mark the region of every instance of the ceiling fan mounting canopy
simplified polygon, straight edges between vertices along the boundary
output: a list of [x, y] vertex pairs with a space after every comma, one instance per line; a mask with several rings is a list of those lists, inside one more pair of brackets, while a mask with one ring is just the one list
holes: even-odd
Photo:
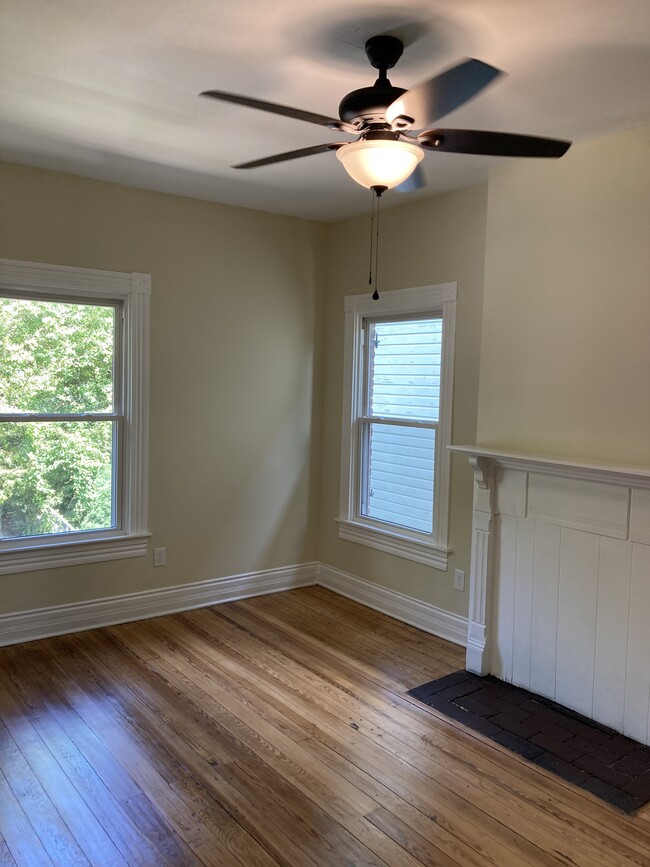
[[403, 54], [404, 46], [402, 42], [399, 38], [388, 35], [377, 35], [368, 39], [365, 44], [365, 52], [371, 66], [381, 71], [385, 71], [394, 67]]
[[386, 108], [406, 92], [403, 88], [393, 87], [388, 79], [380, 79], [371, 87], [363, 88], [352, 91], [344, 97], [339, 106], [339, 115], [342, 121], [353, 124], [357, 129], [361, 129], [372, 123], [386, 123], [385, 116]]
[[[401, 40], [391, 35], [377, 35], [367, 40], [365, 50], [369, 63], [380, 72], [373, 86], [353, 90], [344, 96], [339, 107], [339, 119], [253, 98], [216, 90], [204, 91], [203, 96], [301, 120], [357, 136], [355, 141], [329, 142], [235, 165], [237, 169], [255, 168], [341, 148], [340, 157], [347, 171], [365, 187], [388, 186], [382, 177], [374, 177], [373, 182], [358, 180], [345, 164], [351, 161], [356, 144], [359, 152], [354, 158], [372, 158], [379, 166], [378, 153], [382, 140], [386, 145], [386, 150], [398, 154], [400, 150], [411, 153], [416, 157], [411, 172], [416, 182], [410, 184], [411, 189], [424, 185], [422, 175], [414, 170], [425, 150], [503, 156], [559, 158], [569, 149], [571, 142], [552, 139], [498, 132], [429, 128], [441, 118], [468, 102], [503, 73], [498, 69], [477, 59], [467, 59], [410, 90], [393, 86], [385, 73], [396, 65], [404, 50]], [[422, 130], [418, 135], [412, 135], [410, 130]], [[369, 179], [370, 173], [362, 172]]]

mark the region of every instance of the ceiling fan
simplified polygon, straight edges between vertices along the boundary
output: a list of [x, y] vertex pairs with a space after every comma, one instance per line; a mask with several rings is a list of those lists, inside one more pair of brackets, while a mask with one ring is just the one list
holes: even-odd
[[370, 65], [380, 72], [373, 86], [355, 90], [347, 94], [340, 103], [338, 119], [257, 99], [216, 90], [204, 91], [201, 95], [222, 101], [250, 107], [324, 126], [330, 129], [358, 135], [354, 141], [328, 143], [286, 152], [236, 165], [235, 169], [250, 169], [333, 150], [352, 178], [363, 186], [379, 192], [400, 185], [413, 189], [425, 185], [418, 166], [426, 150], [496, 156], [560, 158], [568, 149], [572, 142], [553, 139], [499, 132], [429, 128], [442, 117], [464, 104], [503, 73], [497, 68], [475, 59], [468, 59], [408, 91], [392, 86], [386, 72], [395, 66], [403, 52], [403, 42], [394, 36], [380, 35], [370, 38], [364, 46]]

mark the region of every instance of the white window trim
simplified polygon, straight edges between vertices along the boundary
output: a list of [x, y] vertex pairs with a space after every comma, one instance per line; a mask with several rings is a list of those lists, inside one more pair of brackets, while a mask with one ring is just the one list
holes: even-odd
[[[345, 297], [345, 342], [340, 497], [338, 524], [339, 537], [446, 571], [449, 553], [448, 542], [450, 455], [447, 447], [451, 442], [454, 346], [457, 283], [441, 284], [383, 292], [377, 302], [366, 295], [354, 295]], [[360, 380], [362, 347], [361, 336], [363, 318], [392, 314], [398, 315], [441, 313], [443, 321], [441, 359], [440, 421], [436, 438], [436, 471], [434, 483], [434, 521], [431, 541], [422, 538], [423, 534], [397, 528], [393, 531], [386, 525], [357, 515], [358, 448], [356, 423], [362, 384]]]
[[121, 528], [117, 530], [102, 530], [77, 535], [71, 540], [61, 535], [51, 535], [25, 540], [17, 539], [2, 543], [0, 551], [0, 574], [4, 574], [146, 555], [148, 547], [148, 451], [149, 361], [149, 307], [151, 279], [149, 274], [106, 271], [0, 259], [0, 288], [12, 291], [71, 298], [120, 301], [124, 312], [123, 345], [123, 363], [124, 426], [129, 445], [124, 451]]

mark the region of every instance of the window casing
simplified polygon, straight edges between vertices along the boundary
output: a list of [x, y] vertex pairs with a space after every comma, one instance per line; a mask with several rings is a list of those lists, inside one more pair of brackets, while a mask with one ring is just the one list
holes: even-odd
[[143, 555], [147, 553], [148, 415], [148, 376], [150, 276], [143, 274], [112, 272], [45, 265], [0, 259], [0, 295], [10, 298], [46, 302], [61, 302], [80, 309], [86, 306], [114, 312], [111, 405], [89, 412], [67, 411], [44, 412], [0, 411], [0, 424], [52, 426], [81, 425], [87, 430], [95, 426], [111, 426], [111, 517], [100, 528], [60, 532], [42, 531], [34, 535], [20, 535], [0, 540], [0, 574]]
[[[456, 283], [381, 293], [379, 301], [356, 295], [345, 298], [345, 370], [339, 527], [339, 537], [445, 570], [448, 556], [448, 518], [451, 418], [455, 317]], [[394, 353], [421, 352], [422, 366], [408, 368], [409, 372], [422, 371], [422, 375], [404, 376], [407, 367], [400, 367], [400, 356], [391, 359], [391, 340], [395, 345]], [[382, 340], [385, 347], [382, 367], [378, 366]], [[412, 385], [401, 389], [400, 378]], [[406, 346], [410, 342], [421, 343], [419, 347]], [[405, 364], [411, 364], [413, 359], [403, 358]], [[380, 383], [390, 383], [390, 388], [384, 388]]]

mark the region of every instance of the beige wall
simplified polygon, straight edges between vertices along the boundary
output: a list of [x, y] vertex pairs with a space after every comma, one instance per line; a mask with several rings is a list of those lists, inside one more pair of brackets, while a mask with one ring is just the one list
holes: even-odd
[[[325, 335], [322, 446], [322, 486], [320, 548], [319, 559], [329, 565], [459, 614], [467, 614], [467, 595], [453, 589], [454, 568], [469, 572], [470, 554], [472, 479], [466, 459], [453, 458], [450, 524], [450, 544], [453, 549], [447, 573], [338, 538], [336, 519], [338, 515], [342, 402], [344, 295], [368, 292], [368, 218], [364, 217], [328, 226], [328, 276], [324, 329]], [[380, 291], [454, 281], [458, 286], [453, 425], [452, 442], [475, 442], [476, 429], [482, 294], [485, 247], [486, 187], [476, 187], [383, 211], [381, 223]]]
[[639, 129], [573, 147], [561, 161], [518, 161], [492, 173], [489, 184], [487, 246], [482, 340], [478, 440], [483, 445], [604, 462], [650, 465], [650, 129]]
[[167, 567], [153, 569], [150, 557], [1, 577], [0, 612], [30, 609], [310, 561], [317, 556], [319, 391], [314, 352], [322, 267], [322, 227], [309, 222], [102, 183], [73, 176], [0, 163], [0, 257], [112, 270], [149, 272], [152, 276], [150, 526], [154, 534], [151, 544], [167, 548]]
[[[88, 599], [319, 559], [326, 563], [462, 615], [467, 611], [467, 597], [453, 590], [453, 569], [469, 569], [472, 479], [465, 458], [453, 459], [450, 534], [453, 552], [447, 574], [337, 538], [336, 520], [339, 490], [343, 344], [343, 296], [367, 291], [368, 220], [364, 217], [327, 226], [98, 182], [66, 175], [0, 163], [0, 257], [152, 274], [151, 443], [150, 513], [154, 544], [167, 547], [168, 567], [153, 570], [150, 557], [1, 577], [0, 613]], [[383, 211], [379, 286], [385, 290], [451, 281], [459, 283], [452, 441], [596, 460], [650, 465], [650, 155], [648, 130], [638, 130], [574, 147], [560, 162], [512, 162], [492, 171], [489, 187], [476, 187]]]

